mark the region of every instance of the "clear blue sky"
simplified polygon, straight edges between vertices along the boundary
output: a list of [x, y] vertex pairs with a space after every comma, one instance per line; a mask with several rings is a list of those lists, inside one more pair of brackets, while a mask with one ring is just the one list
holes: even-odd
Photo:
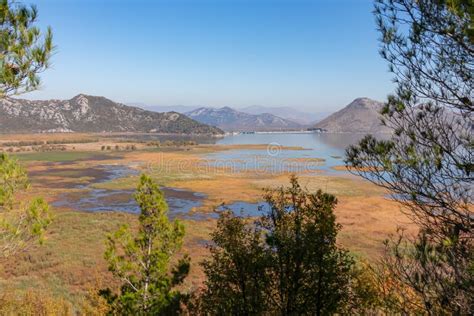
[[37, 5], [41, 28], [49, 24], [53, 29], [57, 51], [52, 61], [53, 67], [42, 75], [43, 85], [40, 91], [27, 94], [28, 99], [70, 98], [79, 93], [105, 96], [119, 102], [139, 102], [151, 105], [197, 105], [241, 107], [251, 105], [286, 106], [317, 111], [332, 111], [342, 107], [356, 97], [365, 96], [381, 100], [394, 89], [385, 62], [378, 55], [378, 38], [372, 13], [372, 1], [360, 0], [316, 0], [310, 1], [288, 0], [164, 0], [160, 1], [90, 0], [23, 0]]

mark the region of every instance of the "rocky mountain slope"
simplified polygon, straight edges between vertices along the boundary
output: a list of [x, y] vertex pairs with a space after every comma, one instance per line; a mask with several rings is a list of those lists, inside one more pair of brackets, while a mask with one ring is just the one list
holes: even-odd
[[222, 134], [222, 130], [198, 122], [176, 112], [158, 113], [120, 104], [103, 97], [80, 94], [69, 100], [53, 100], [37, 101], [9, 98], [0, 100], [0, 133], [50, 132], [138, 132], [192, 134]]
[[300, 124], [268, 113], [254, 115], [238, 111], [228, 107], [218, 108], [220, 109], [210, 108], [200, 108], [186, 113], [187, 116], [202, 123], [216, 126], [227, 131], [269, 131], [292, 130], [303, 128]]
[[383, 106], [383, 103], [367, 98], [357, 98], [344, 108], [332, 114], [315, 125], [316, 128], [324, 129], [329, 132], [340, 133], [390, 133], [391, 131], [388, 127], [381, 125], [381, 119], [380, 112]]

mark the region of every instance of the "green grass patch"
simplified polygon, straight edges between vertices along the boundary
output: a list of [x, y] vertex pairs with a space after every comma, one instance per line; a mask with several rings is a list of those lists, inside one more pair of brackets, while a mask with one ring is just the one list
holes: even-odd
[[56, 162], [71, 161], [89, 159], [93, 157], [93, 156], [98, 154], [95, 152], [74, 152], [67, 151], [63, 152], [45, 152], [27, 153], [15, 154], [19, 161], [37, 161]]
[[99, 183], [95, 183], [90, 186], [93, 188], [99, 189], [116, 190], [121, 190], [134, 189], [137, 187], [139, 180], [139, 176], [128, 176], [130, 177], [125, 177], [116, 179], [111, 181], [103, 182]]
[[48, 162], [68, 162], [75, 161], [98, 160], [115, 159], [119, 159], [123, 157], [123, 153], [115, 152], [111, 153], [107, 153], [94, 151], [52, 151], [50, 152], [36, 152], [12, 154], [15, 157], [20, 161], [29, 162], [35, 161]]
[[[185, 181], [205, 179], [209, 179], [213, 178], [209, 175], [194, 173], [163, 173], [165, 174], [143, 171], [149, 175], [161, 186], [167, 186], [174, 182], [179, 181]], [[132, 176], [120, 178], [113, 180], [105, 182], [92, 184], [91, 187], [97, 189], [118, 190], [122, 190], [135, 189], [139, 181], [139, 175], [135, 176]]]

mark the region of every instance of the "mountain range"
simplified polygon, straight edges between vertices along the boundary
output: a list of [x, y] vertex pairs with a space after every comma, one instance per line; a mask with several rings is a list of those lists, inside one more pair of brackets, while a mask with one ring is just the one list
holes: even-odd
[[312, 113], [301, 111], [291, 107], [272, 107], [253, 105], [255, 106], [250, 106], [239, 109], [240, 111], [251, 114], [257, 115], [267, 113], [269, 113], [282, 118], [293, 121], [302, 125], [306, 125], [310, 126], [315, 124], [322, 119], [328, 116], [331, 112], [322, 112]]
[[303, 129], [302, 125], [292, 121], [267, 113], [258, 114], [258, 115], [241, 112], [229, 107], [215, 108], [210, 108], [202, 107], [186, 113], [184, 114], [199, 122], [217, 127], [226, 131], [275, 131], [288, 130]]
[[315, 124], [315, 128], [321, 129], [333, 133], [390, 133], [391, 129], [383, 125], [382, 126], [380, 112], [383, 106], [383, 103], [367, 98], [357, 98], [344, 108], [332, 114], [326, 118]]
[[[383, 107], [383, 103], [367, 98], [357, 98], [344, 108], [332, 114], [315, 124], [305, 125], [286, 118], [291, 116], [291, 108], [271, 108], [255, 106], [245, 108], [246, 113], [229, 107], [217, 108], [200, 107], [183, 113], [172, 111], [167, 111], [160, 113], [114, 102], [104, 97], [80, 94], [69, 100], [52, 100], [36, 101], [12, 98], [0, 99], [0, 133], [73, 132], [131, 132], [185, 134], [222, 134], [226, 131], [277, 131], [300, 130], [311, 126], [316, 129], [334, 133], [386, 133], [392, 131], [381, 123], [380, 111]], [[262, 112], [269, 109], [282, 114], [285, 118], [270, 113]], [[302, 113], [294, 110], [294, 120]], [[185, 110], [191, 107], [183, 106], [178, 110]]]
[[223, 134], [222, 130], [193, 120], [182, 114], [174, 112], [158, 113], [117, 103], [104, 97], [80, 94], [69, 100], [53, 100], [35, 101], [12, 98], [0, 99], [0, 133], [75, 132], [142, 132], [180, 134], [209, 134], [216, 135]]
[[[266, 114], [271, 114], [287, 120], [289, 120], [297, 123], [303, 125], [311, 126], [330, 114], [330, 112], [309, 112], [301, 111], [293, 107], [277, 107], [253, 105], [242, 108], [233, 108], [237, 111], [255, 115]], [[150, 110], [160, 112], [166, 112], [173, 111], [184, 114], [206, 106], [188, 106], [184, 105], [166, 106], [151, 106], [141, 103], [130, 103], [130, 105], [136, 106]]]

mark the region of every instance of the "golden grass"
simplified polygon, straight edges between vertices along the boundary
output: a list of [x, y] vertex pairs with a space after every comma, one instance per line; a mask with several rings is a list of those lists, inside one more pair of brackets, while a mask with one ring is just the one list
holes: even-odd
[[[77, 307], [81, 304], [84, 296], [91, 288], [109, 287], [116, 288], [119, 284], [107, 269], [107, 264], [103, 256], [105, 249], [105, 238], [106, 234], [115, 230], [121, 225], [127, 223], [135, 226], [137, 222], [137, 217], [130, 214], [112, 212], [108, 213], [88, 213], [72, 211], [55, 211], [55, 220], [48, 231], [47, 239], [44, 245], [33, 245], [27, 252], [8, 259], [4, 262], [3, 269], [0, 274], [2, 278], [2, 287], [7, 286], [13, 290], [25, 291], [33, 288], [40, 289], [57, 297], [61, 297]], [[185, 242], [181, 254], [188, 253], [192, 258], [191, 273], [184, 286], [187, 290], [197, 287], [204, 279], [199, 264], [208, 254], [204, 244], [215, 225], [215, 220], [199, 221], [183, 220], [186, 230]]]
[[71, 140], [95, 139], [100, 136], [105, 134], [83, 133], [38, 133], [36, 134], [0, 134], [0, 142], [13, 141], [41, 141], [62, 140], [66, 139]]
[[353, 252], [358, 254], [371, 260], [376, 260], [380, 255], [383, 248], [383, 241], [396, 232], [398, 226], [406, 228], [408, 232], [415, 232], [415, 227], [401, 211], [400, 205], [394, 201], [389, 200], [383, 197], [375, 196], [360, 196], [358, 197], [340, 197], [335, 212], [338, 222], [342, 225], [342, 229], [339, 235], [339, 242]]
[[[54, 170], [58, 172], [35, 177], [33, 181], [32, 195], [43, 196], [49, 201], [55, 200], [60, 193], [81, 190], [65, 188], [70, 181], [87, 183], [91, 177], [81, 177], [81, 171], [104, 164], [124, 164], [150, 174], [162, 185], [185, 189], [206, 194], [207, 198], [197, 212], [210, 212], [215, 206], [236, 201], [255, 202], [261, 200], [262, 189], [288, 185], [289, 174], [274, 174], [262, 172], [237, 172], [225, 166], [208, 169], [203, 164], [206, 154], [222, 150], [241, 149], [265, 149], [264, 145], [244, 145], [234, 146], [200, 145], [181, 150], [148, 149], [124, 153], [106, 160], [89, 160], [71, 161], [66, 165], [59, 163], [29, 161], [24, 163], [30, 172]], [[76, 306], [91, 287], [96, 287], [98, 278], [100, 284], [115, 285], [103, 258], [105, 233], [115, 230], [121, 223], [136, 223], [137, 216], [121, 213], [86, 213], [74, 211], [55, 210], [56, 218], [50, 229], [44, 246], [34, 246], [28, 252], [8, 260], [3, 266], [1, 283], [22, 290], [34, 287], [59, 295]], [[307, 172], [299, 175], [301, 185], [311, 191], [322, 190], [336, 195], [339, 201], [336, 211], [337, 220], [343, 225], [339, 238], [340, 243], [358, 255], [375, 260], [382, 250], [382, 241], [400, 225], [414, 229], [395, 202], [385, 198], [386, 192], [372, 184], [354, 176], [344, 175], [337, 176], [319, 172]], [[192, 271], [184, 287], [189, 289], [199, 285], [204, 278], [198, 263], [208, 255], [205, 244], [215, 226], [215, 220], [209, 219], [204, 221], [186, 220], [186, 234], [183, 252], [189, 253], [192, 259]], [[93, 186], [112, 189], [130, 189], [136, 186], [138, 177], [129, 177]], [[40, 139], [52, 136], [62, 140], [70, 135], [42, 135], [34, 136]], [[100, 143], [83, 144], [91, 150], [100, 151]], [[51, 188], [49, 183], [63, 183], [65, 187]], [[20, 134], [16, 140], [33, 139]], [[82, 134], [74, 134], [78, 138], [85, 138]], [[309, 158], [316, 162], [322, 162], [316, 158]]]

